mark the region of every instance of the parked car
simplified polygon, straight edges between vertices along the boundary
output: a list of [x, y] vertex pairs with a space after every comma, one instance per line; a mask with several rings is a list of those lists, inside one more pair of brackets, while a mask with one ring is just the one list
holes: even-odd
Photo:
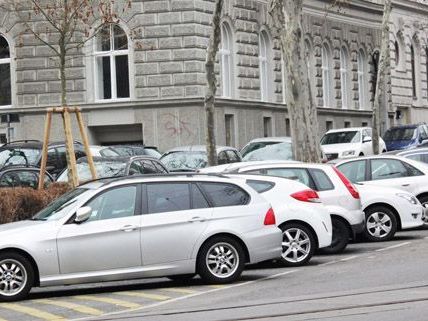
[[362, 206], [366, 216], [366, 221], [363, 233], [366, 239], [373, 241], [386, 241], [392, 239], [397, 231], [418, 227], [424, 224], [423, 218], [426, 214], [427, 210], [423, 208], [421, 204], [414, 195], [399, 189], [387, 187], [362, 184], [357, 184], [356, 186], [361, 196]]
[[110, 146], [110, 148], [117, 152], [120, 156], [148, 156], [153, 157], [158, 159], [163, 155], [154, 147], [135, 145], [112, 145], [114, 146]]
[[[207, 158], [206, 145], [200, 145], [198, 146], [185, 146], [172, 149], [163, 154], [160, 160], [161, 160], [166, 167], [171, 172], [193, 172], [201, 168], [206, 167], [208, 163]], [[224, 146], [217, 146], [218, 163], [223, 164], [241, 162], [241, 156], [236, 148]]]
[[91, 152], [93, 157], [116, 157], [121, 156], [117, 151], [110, 147], [92, 145], [91, 147], [90, 145], [90, 150]]
[[[326, 205], [331, 215], [333, 230], [333, 237], [331, 245], [322, 250], [327, 253], [337, 253], [343, 251], [346, 247], [350, 239], [363, 231], [364, 227], [364, 214], [361, 208], [361, 202], [358, 192], [354, 186], [348, 181], [344, 175], [329, 165], [319, 164], [312, 164], [293, 162], [254, 162], [248, 165], [244, 162], [240, 164], [232, 164], [229, 168], [222, 167], [222, 173], [236, 173], [257, 174], [281, 177], [297, 181], [316, 191], [324, 205]], [[204, 172], [214, 172], [216, 167], [201, 170]]]
[[[423, 206], [428, 206], [428, 166], [423, 163], [399, 156], [385, 155], [374, 156], [348, 160], [340, 162], [336, 165], [339, 170], [345, 174], [349, 180], [355, 183], [359, 182], [368, 185], [381, 186], [395, 188], [409, 192], [415, 196]], [[421, 213], [414, 213], [418, 214], [416, 218], [421, 217]], [[427, 219], [424, 218], [426, 224], [428, 223]]]
[[[322, 151], [326, 156], [328, 160], [339, 158], [351, 158], [359, 156], [373, 155], [372, 138], [372, 129], [367, 127], [362, 127], [360, 128], [349, 128], [330, 130], [322, 137], [320, 142]], [[387, 151], [384, 141], [379, 136], [379, 151], [383, 153]]]
[[428, 148], [426, 147], [420, 147], [416, 148], [400, 150], [396, 150], [389, 152], [388, 152], [384, 155], [394, 155], [403, 157], [428, 164]]
[[243, 157], [242, 162], [252, 161], [276, 160], [293, 160], [293, 154], [292, 150], [291, 143], [277, 143], [279, 144], [270, 145], [253, 151], [248, 153]]
[[246, 155], [255, 151], [262, 148], [282, 143], [284, 143], [288, 145], [288, 149], [292, 154], [291, 141], [291, 137], [265, 137], [263, 138], [257, 138], [252, 140], [243, 147], [240, 152], [242, 157], [245, 158]]
[[395, 126], [388, 129], [383, 136], [388, 151], [401, 150], [403, 149], [414, 148], [424, 144], [424, 143], [428, 144], [428, 126], [424, 124], [417, 125], [407, 125]]
[[[3, 145], [0, 149], [0, 168], [11, 165], [18, 165], [40, 167], [41, 163], [43, 142], [33, 140], [26, 140], [24, 141], [16, 141]], [[48, 148], [47, 169], [50, 174], [55, 177], [57, 175], [67, 166], [66, 159], [66, 148], [64, 142], [55, 142], [49, 144]], [[83, 145], [75, 141], [74, 146], [76, 159], [86, 156]]]
[[[168, 172], [164, 165], [159, 161], [157, 159], [146, 156], [135, 156], [131, 157], [93, 157], [97, 174], [97, 178], [104, 178], [126, 176], [133, 175], [156, 174], [163, 174]], [[79, 181], [82, 182], [92, 180], [92, 176], [90, 170], [87, 158], [85, 157], [77, 160], [77, 172]], [[68, 182], [68, 169], [65, 169], [57, 178], [57, 182]]]
[[332, 235], [332, 226], [330, 214], [328, 210], [321, 202], [316, 192], [310, 189], [305, 185], [299, 182], [287, 179], [269, 176], [234, 174], [228, 174], [227, 177], [245, 179], [247, 184], [258, 192], [271, 204], [275, 214], [276, 220], [276, 224], [281, 230], [283, 234], [282, 253], [281, 262], [286, 266], [299, 266], [307, 264], [313, 255], [318, 249], [327, 247], [331, 245]]
[[[24, 299], [33, 287], [134, 279], [148, 277], [193, 277], [197, 272], [206, 283], [228, 283], [238, 279], [247, 263], [255, 263], [281, 257], [282, 232], [275, 226], [275, 214], [266, 200], [242, 181], [235, 179], [196, 175], [139, 177], [101, 180], [86, 184], [60, 197], [36, 215], [30, 220], [7, 224], [0, 226], [0, 264], [4, 278], [0, 287], [0, 300], [7, 301]], [[76, 256], [80, 261], [76, 265]]]
[[[0, 187], [29, 187], [35, 189], [39, 188], [38, 187], [40, 169], [35, 167], [26, 167], [18, 165], [16, 166], [7, 166], [0, 170]], [[54, 180], [50, 174], [46, 172], [45, 177], [45, 184], [46, 186], [52, 183]]]

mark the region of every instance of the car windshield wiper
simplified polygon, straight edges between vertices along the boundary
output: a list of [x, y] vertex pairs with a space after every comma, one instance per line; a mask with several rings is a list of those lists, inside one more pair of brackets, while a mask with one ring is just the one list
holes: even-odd
[[28, 220], [33, 221], [45, 221], [48, 219], [44, 218], [41, 218], [33, 217]]

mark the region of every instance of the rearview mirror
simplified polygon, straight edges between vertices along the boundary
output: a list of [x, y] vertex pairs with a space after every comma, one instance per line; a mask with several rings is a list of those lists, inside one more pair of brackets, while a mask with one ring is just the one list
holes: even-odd
[[87, 206], [81, 208], [79, 208], [76, 213], [75, 223], [82, 223], [89, 219], [91, 215], [92, 211], [91, 207]]
[[372, 138], [368, 136], [365, 136], [363, 139], [363, 143], [371, 142], [372, 140]]

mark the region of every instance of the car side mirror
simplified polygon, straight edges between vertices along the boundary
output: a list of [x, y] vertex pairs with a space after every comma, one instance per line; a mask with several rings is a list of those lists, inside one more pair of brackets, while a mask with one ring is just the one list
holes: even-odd
[[372, 140], [372, 138], [368, 136], [365, 136], [363, 139], [363, 143], [371, 142]]
[[82, 223], [86, 221], [90, 218], [92, 212], [92, 208], [88, 206], [87, 206], [79, 208], [76, 212], [76, 217], [74, 221], [76, 223]]

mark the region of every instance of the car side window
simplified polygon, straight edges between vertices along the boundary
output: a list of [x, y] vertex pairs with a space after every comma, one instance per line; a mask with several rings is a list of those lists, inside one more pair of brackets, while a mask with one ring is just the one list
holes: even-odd
[[129, 175], [139, 175], [144, 174], [144, 169], [140, 161], [133, 161], [130, 166], [129, 171]]
[[155, 161], [152, 161], [153, 166], [155, 167], [158, 173], [168, 173], [167, 171], [162, 165]]
[[19, 186], [24, 187], [29, 187], [34, 189], [37, 188], [38, 184], [38, 177], [36, 173], [28, 171], [19, 171], [21, 172], [16, 172], [16, 174], [18, 177], [19, 182]]
[[421, 154], [416, 154], [406, 155], [405, 157], [409, 159], [416, 160], [414, 161], [419, 161], [424, 163], [428, 163], [428, 154], [424, 154], [420, 153]]
[[250, 197], [246, 192], [239, 187], [235, 185], [226, 183], [207, 183], [203, 182], [205, 183], [200, 183], [200, 185], [208, 196], [215, 207], [235, 206], [244, 205], [248, 204]]
[[397, 178], [410, 176], [408, 172], [406, 167], [401, 161], [392, 159], [372, 159], [371, 162], [371, 172], [372, 180], [377, 180]]
[[312, 185], [310, 177], [308, 172], [306, 169], [298, 168], [272, 168], [266, 170], [266, 175], [271, 176], [276, 176], [294, 180], [298, 181], [308, 186]]
[[240, 160], [238, 156], [235, 151], [231, 150], [230, 150], [226, 151], [226, 152], [229, 159], [229, 162], [232, 163], [239, 162]]
[[120, 218], [127, 217], [135, 215], [137, 194], [137, 186], [127, 186], [123, 187], [120, 187], [109, 190], [97, 196], [86, 205], [92, 208], [92, 213], [88, 221], [96, 221]]
[[49, 149], [48, 148], [47, 165], [49, 167], [53, 167], [57, 168], [58, 166], [57, 153], [55, 149], [53, 148]]
[[361, 182], [366, 180], [366, 161], [364, 160], [360, 160], [358, 161], [354, 161], [339, 165], [337, 168], [353, 183]]
[[14, 172], [6, 172], [5, 175], [4, 173], [0, 179], [0, 187], [14, 187], [19, 185], [19, 179], [18, 175]]
[[227, 164], [229, 162], [225, 151], [223, 151], [219, 153], [218, 158], [218, 164]]
[[190, 189], [188, 183], [169, 183], [151, 183], [146, 185], [147, 192], [147, 196], [148, 214], [153, 214], [158, 213], [180, 211], [187, 210], [191, 209], [190, 202]]
[[402, 162], [402, 163], [406, 169], [408, 174], [408, 176], [420, 176], [425, 175], [422, 172], [413, 166], [405, 162]]
[[144, 170], [144, 174], [156, 174], [160, 172], [157, 169], [150, 160], [142, 160], [141, 162], [143, 166]]
[[248, 185], [259, 193], [263, 193], [268, 191], [272, 189], [275, 185], [275, 184], [271, 182], [252, 180], [247, 180], [246, 183]]
[[192, 184], [191, 186], [192, 196], [192, 209], [207, 208], [211, 207], [210, 206], [204, 195], [202, 193], [198, 186], [196, 184]]
[[334, 190], [334, 186], [330, 179], [325, 173], [323, 170], [319, 169], [310, 169], [310, 172], [315, 182], [316, 188], [317, 191], [321, 191]]
[[428, 139], [428, 137], [425, 126], [420, 126], [419, 128], [420, 136], [421, 140], [425, 140]]

